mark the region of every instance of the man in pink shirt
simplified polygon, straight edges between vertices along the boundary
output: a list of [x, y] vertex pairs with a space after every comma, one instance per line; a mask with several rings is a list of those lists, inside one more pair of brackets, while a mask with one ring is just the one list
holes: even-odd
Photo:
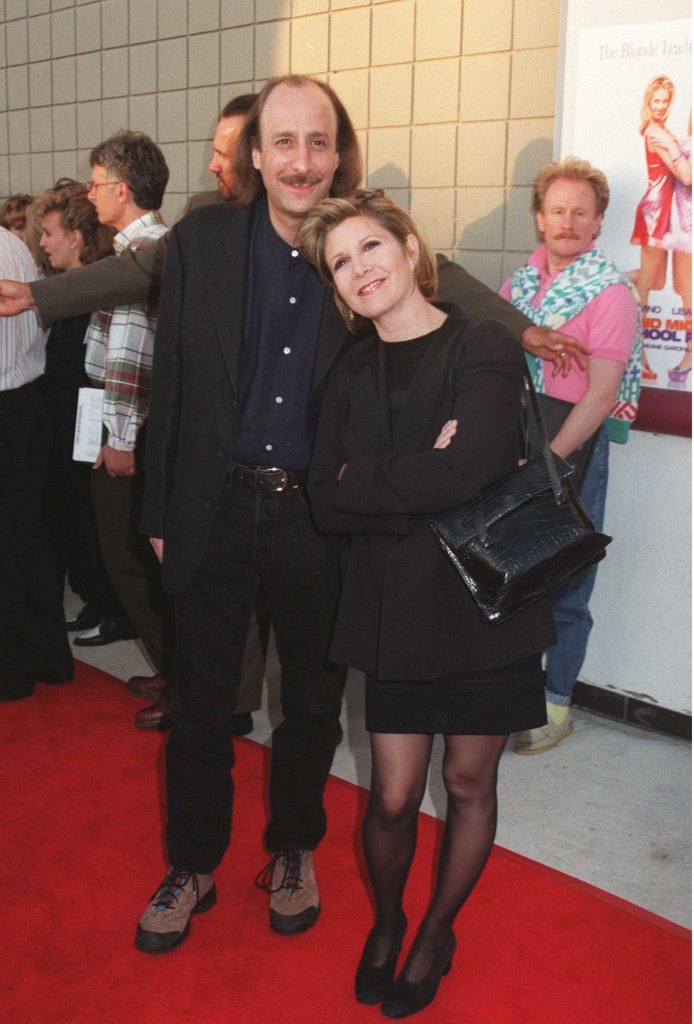
[[[581, 486], [581, 501], [597, 529], [602, 530], [608, 477], [609, 438], [625, 442], [629, 425], [635, 416], [640, 376], [640, 347], [637, 343], [639, 308], [626, 279], [595, 245], [610, 194], [605, 176], [586, 161], [570, 158], [543, 166], [534, 183], [533, 207], [542, 244], [533, 254], [527, 264], [506, 281], [500, 293], [537, 324], [558, 329], [590, 345], [591, 351], [585, 371], [573, 364], [567, 376], [552, 375], [552, 365], [529, 360], [537, 390], [570, 403], [574, 406], [550, 442], [554, 452], [566, 459], [598, 431]], [[597, 572], [593, 566], [555, 590], [552, 601], [558, 643], [547, 652], [546, 688], [548, 725], [519, 734], [514, 747], [516, 752], [530, 754], [549, 750], [573, 730], [569, 708], [572, 692], [585, 657], [592, 621], [588, 605]]]

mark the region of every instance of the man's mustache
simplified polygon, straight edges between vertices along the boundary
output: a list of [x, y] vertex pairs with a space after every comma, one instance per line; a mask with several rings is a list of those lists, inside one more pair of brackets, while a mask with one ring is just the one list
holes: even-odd
[[296, 186], [313, 185], [321, 183], [323, 180], [323, 176], [319, 175], [282, 175], [279, 180], [283, 183], [289, 185]]
[[572, 232], [563, 232], [556, 235], [555, 238], [557, 240], [561, 240], [565, 239], [579, 241], [580, 239], [578, 235]]

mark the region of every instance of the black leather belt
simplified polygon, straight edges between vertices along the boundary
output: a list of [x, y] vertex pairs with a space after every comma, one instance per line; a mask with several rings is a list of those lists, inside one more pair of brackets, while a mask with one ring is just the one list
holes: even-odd
[[239, 464], [235, 464], [230, 472], [231, 481], [253, 490], [259, 490], [272, 493], [283, 493], [290, 490], [296, 490], [305, 483], [307, 476], [307, 471], [288, 471], [275, 467], [250, 467]]

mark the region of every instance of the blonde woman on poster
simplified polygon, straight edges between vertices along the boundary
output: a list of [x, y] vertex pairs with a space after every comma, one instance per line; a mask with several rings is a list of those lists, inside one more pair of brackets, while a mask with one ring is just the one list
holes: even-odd
[[[675, 179], [669, 227], [660, 244], [664, 250], [672, 252], [673, 287], [681, 301], [684, 316], [691, 319], [692, 291], [692, 190], [691, 167], [692, 135], [690, 114], [688, 129], [688, 137], [681, 143], [680, 152], [675, 161], [678, 166], [678, 174]], [[692, 369], [692, 354], [691, 329], [686, 336], [686, 346], [680, 362], [668, 371], [669, 381], [673, 384], [685, 384]]]
[[[640, 132], [644, 138], [648, 179], [647, 189], [637, 208], [631, 243], [641, 246], [641, 259], [635, 282], [643, 311], [647, 312], [650, 291], [664, 289], [667, 266], [667, 249], [663, 243], [670, 230], [673, 197], [676, 179], [684, 186], [691, 186], [691, 166], [688, 153], [680, 141], [666, 126], [675, 90], [673, 82], [666, 75], [656, 75], [648, 84], [642, 102]], [[649, 365], [644, 350], [643, 377], [647, 380], [656, 380], [657, 374]], [[684, 306], [690, 307], [683, 297], [679, 292]], [[682, 367], [687, 366], [683, 358]]]

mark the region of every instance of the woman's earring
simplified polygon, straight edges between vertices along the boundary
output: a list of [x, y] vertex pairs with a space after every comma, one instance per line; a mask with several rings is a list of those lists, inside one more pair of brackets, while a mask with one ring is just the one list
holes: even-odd
[[351, 322], [354, 321], [355, 316], [354, 311], [350, 309], [348, 314], [348, 318]]

